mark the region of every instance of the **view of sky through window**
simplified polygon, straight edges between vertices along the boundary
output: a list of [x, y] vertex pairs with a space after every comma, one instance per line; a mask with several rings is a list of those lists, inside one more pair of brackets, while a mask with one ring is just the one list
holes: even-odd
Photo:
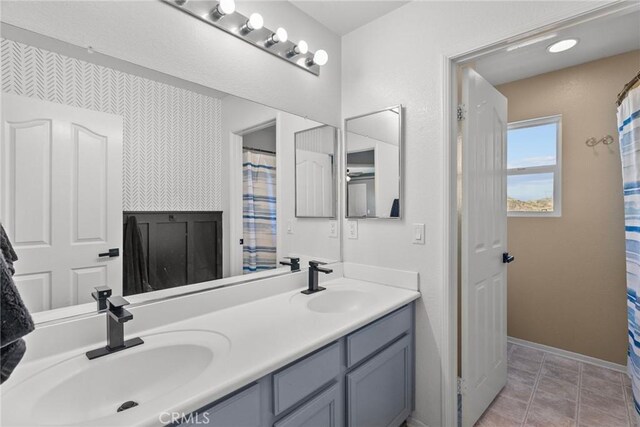
[[513, 129], [508, 131], [508, 146], [507, 165], [508, 169], [541, 166], [556, 165], [556, 141], [557, 123], [551, 123], [549, 124]]

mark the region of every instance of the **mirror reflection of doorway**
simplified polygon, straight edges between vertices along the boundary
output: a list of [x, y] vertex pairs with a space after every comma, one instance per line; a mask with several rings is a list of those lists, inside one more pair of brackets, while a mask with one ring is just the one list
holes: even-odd
[[276, 268], [277, 264], [276, 166], [276, 129], [275, 124], [243, 135], [243, 185], [242, 189], [243, 203], [243, 275]]

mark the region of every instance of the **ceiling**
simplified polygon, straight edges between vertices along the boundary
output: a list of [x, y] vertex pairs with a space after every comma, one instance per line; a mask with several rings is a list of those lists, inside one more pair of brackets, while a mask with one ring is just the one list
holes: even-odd
[[408, 3], [408, 1], [343, 1], [289, 0], [292, 4], [319, 22], [333, 32], [342, 36]]
[[[504, 49], [476, 61], [475, 68], [486, 80], [495, 85], [522, 79], [626, 52], [640, 48], [640, 11], [636, 11], [620, 16], [612, 16], [580, 24], [573, 27], [553, 32], [547, 35], [554, 37], [510, 51]], [[575, 47], [567, 51], [554, 54], [548, 53], [546, 49], [551, 43], [568, 38], [575, 38], [580, 41]], [[536, 35], [531, 41], [538, 39], [542, 35]]]

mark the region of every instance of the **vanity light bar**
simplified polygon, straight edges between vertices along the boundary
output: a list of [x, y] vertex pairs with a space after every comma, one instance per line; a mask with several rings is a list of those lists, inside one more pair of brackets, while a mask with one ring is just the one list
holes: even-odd
[[208, 24], [226, 32], [309, 72], [317, 76], [321, 73], [319, 68], [328, 62], [328, 53], [321, 49], [315, 52], [309, 52], [307, 43], [303, 40], [295, 42], [289, 40], [286, 30], [280, 27], [275, 32], [263, 26], [263, 20], [261, 15], [253, 13], [249, 18], [235, 11], [235, 0], [207, 1], [167, 0], [160, 0]]

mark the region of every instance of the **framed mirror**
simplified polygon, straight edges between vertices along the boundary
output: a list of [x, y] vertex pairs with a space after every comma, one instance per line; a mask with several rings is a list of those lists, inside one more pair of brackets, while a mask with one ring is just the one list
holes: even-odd
[[347, 218], [367, 218], [400, 219], [402, 210], [402, 164], [403, 136], [402, 106], [400, 105], [370, 113], [345, 119], [345, 143], [344, 154], [346, 174], [345, 181], [345, 210]]
[[318, 127], [301, 131], [295, 134], [295, 186], [296, 218], [336, 218], [336, 161], [337, 129], [327, 125], [323, 125]]
[[[92, 294], [97, 286], [109, 286], [113, 295], [125, 296], [133, 305], [290, 272], [290, 267], [279, 264], [286, 257], [299, 257], [303, 269], [311, 258], [331, 263], [341, 259], [339, 228], [328, 219], [337, 212], [334, 179], [337, 128], [332, 126], [155, 71], [60, 41], [12, 27], [3, 39], [3, 84], [0, 151], [0, 219], [18, 255], [14, 280], [28, 308], [38, 323], [97, 312]], [[319, 219], [297, 222], [296, 193], [296, 158], [312, 157], [301, 152], [317, 153], [329, 169], [321, 197], [311, 190], [312, 197], [319, 197], [323, 205], [301, 212]], [[42, 82], [41, 92], [30, 91], [32, 81]], [[23, 58], [43, 58], [42, 66]]]

